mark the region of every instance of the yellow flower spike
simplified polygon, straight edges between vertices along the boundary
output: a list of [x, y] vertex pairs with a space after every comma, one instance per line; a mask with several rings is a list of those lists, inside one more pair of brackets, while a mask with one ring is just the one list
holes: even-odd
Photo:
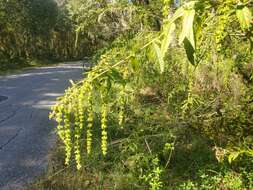
[[89, 92], [88, 101], [89, 103], [87, 111], [88, 113], [87, 123], [88, 121], [87, 130], [87, 154], [90, 154], [91, 150], [92, 142], [92, 136], [93, 120], [93, 115], [92, 100], [92, 87], [90, 84], [88, 87]]
[[119, 126], [124, 127], [122, 126], [124, 118], [125, 102], [125, 88], [122, 84], [120, 87], [119, 98], [118, 102], [119, 106], [118, 120]]
[[102, 105], [101, 114], [101, 131], [102, 129], [101, 136], [101, 146], [102, 152], [104, 156], [107, 154], [107, 113], [108, 115], [107, 110], [107, 105], [105, 104]]

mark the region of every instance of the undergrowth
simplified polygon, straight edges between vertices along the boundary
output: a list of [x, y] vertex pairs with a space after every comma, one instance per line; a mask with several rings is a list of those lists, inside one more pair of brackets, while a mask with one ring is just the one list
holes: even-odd
[[[109, 36], [113, 35], [113, 42], [96, 53], [93, 60], [95, 66], [86, 74], [86, 78], [68, 88], [64, 96], [59, 98], [50, 115], [58, 122], [57, 131], [60, 140], [53, 154], [48, 172], [40, 179], [29, 187], [29, 189], [52, 189], [56, 190], [85, 189], [110, 189], [127, 190], [131, 189], [168, 190], [241, 190], [253, 188], [253, 137], [253, 124], [252, 49], [252, 2], [244, 1], [239, 3], [233, 0], [219, 1], [186, 1], [181, 7], [173, 6], [171, 1], [163, 0], [145, 4], [146, 1], [107, 3], [82, 1], [86, 6], [77, 7], [76, 18], [79, 23], [78, 32], [87, 32], [87, 23], [92, 22], [86, 18], [97, 18], [92, 29], [97, 32], [100, 30], [109, 32]], [[89, 12], [87, 7], [96, 10]], [[103, 32], [101, 38], [107, 38]], [[131, 18], [139, 18], [137, 22]]]
[[[52, 152], [48, 170], [46, 174], [40, 178], [27, 189], [32, 190], [74, 190], [83, 189], [100, 190], [113, 189], [117, 190], [144, 189], [160, 189], [169, 190], [173, 189], [178, 190], [210, 190], [222, 189], [240, 190], [253, 188], [253, 160], [249, 157], [242, 157], [231, 165], [227, 161], [219, 163], [215, 156], [214, 143], [207, 137], [196, 129], [185, 126], [180, 126], [170, 122], [166, 118], [167, 113], [160, 113], [165, 108], [161, 105], [142, 106], [137, 110], [138, 118], [131, 117], [123, 131], [112, 123], [108, 132], [110, 141], [108, 154], [105, 158], [101, 153], [99, 140], [100, 132], [96, 131], [93, 138], [95, 139], [93, 150], [89, 156], [84, 157], [82, 161], [83, 167], [77, 172], [74, 159], [66, 167], [64, 157], [65, 153], [63, 144], [59, 141]], [[131, 113], [135, 116], [137, 114]]]

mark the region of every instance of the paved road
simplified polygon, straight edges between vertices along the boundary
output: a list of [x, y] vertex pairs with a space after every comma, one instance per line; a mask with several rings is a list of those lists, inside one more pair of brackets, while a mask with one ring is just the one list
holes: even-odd
[[61, 95], [69, 84], [70, 79], [76, 80], [82, 77], [82, 68], [80, 64], [71, 64], [67, 64], [30, 70], [20, 74], [4, 77], [0, 77], [0, 96], [4, 95], [8, 97], [8, 100], [2, 101], [0, 103], [0, 190], [20, 190], [24, 184], [28, 183], [35, 177], [39, 175], [45, 170], [47, 163], [47, 153], [54, 142], [55, 137], [53, 127], [55, 124], [48, 119], [49, 108], [54, 103], [57, 96]]

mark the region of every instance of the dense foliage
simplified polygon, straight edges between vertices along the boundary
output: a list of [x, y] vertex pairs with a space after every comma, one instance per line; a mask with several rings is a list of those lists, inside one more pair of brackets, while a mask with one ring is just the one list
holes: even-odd
[[[78, 1], [81, 5], [75, 7], [77, 0], [69, 4], [77, 21], [77, 32], [88, 35], [98, 46], [104, 46], [113, 40], [113, 42], [102, 49], [94, 56], [94, 60], [97, 64], [87, 75], [84, 79], [67, 90], [65, 94], [54, 107], [51, 116], [55, 118], [58, 123], [58, 133], [65, 146], [66, 159], [64, 163], [69, 164], [73, 157], [79, 170], [93, 159], [102, 159], [105, 173], [104, 188], [128, 189], [253, 189], [252, 179], [253, 133], [253, 89], [252, 82], [253, 78], [252, 51], [252, 2], [231, 0], [221, 1], [187, 1], [182, 3], [167, 1], [138, 1], [129, 3], [129, 1], [114, 1], [109, 3], [105, 1], [83, 1]], [[109, 171], [114, 171], [109, 175], [105, 175]]]
[[0, 3], [0, 70], [3, 70], [16, 67], [26, 63], [33, 59], [68, 60], [83, 57], [87, 51], [85, 47], [87, 41], [83, 40], [79, 42], [78, 47], [75, 48], [75, 43], [76, 39], [75, 34], [75, 25], [69, 16], [67, 8], [63, 6], [59, 7], [54, 0], [1, 0]]

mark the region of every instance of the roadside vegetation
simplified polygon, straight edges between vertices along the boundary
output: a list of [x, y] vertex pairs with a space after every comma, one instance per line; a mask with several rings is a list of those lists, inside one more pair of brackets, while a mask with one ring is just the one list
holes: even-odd
[[[11, 43], [12, 39], [20, 40], [25, 27], [20, 26], [21, 31], [14, 29], [6, 32], [8, 37], [0, 42], [2, 60], [50, 56], [59, 59], [77, 59], [87, 55], [93, 55], [92, 61], [95, 66], [85, 74], [84, 79], [72, 85], [53, 107], [49, 118], [57, 121], [58, 142], [50, 157], [49, 167], [46, 173], [31, 185], [27, 189], [55, 190], [102, 189], [128, 190], [132, 189], [169, 190], [240, 190], [253, 189], [253, 56], [252, 52], [253, 38], [252, 18], [253, 4], [252, 0], [227, 0], [181, 1], [159, 0], [152, 1], [144, 0], [129, 1], [83, 0], [69, 0], [60, 7], [52, 6], [59, 11], [53, 24], [48, 26], [47, 33], [40, 34], [40, 31], [26, 30], [27, 40], [35, 40], [30, 47], [25, 42]], [[0, 4], [1, 7], [11, 3], [24, 2], [10, 0]], [[40, 38], [32, 38], [34, 33], [42, 35]], [[46, 27], [43, 23], [36, 23], [41, 27]], [[0, 22], [3, 15], [0, 11]], [[2, 36], [5, 31], [0, 30]], [[47, 14], [53, 19], [52, 14]]]
[[87, 42], [86, 38], [81, 38], [84, 40], [79, 40], [78, 44], [75, 44], [76, 39], [74, 23], [69, 16], [68, 12], [62, 3], [58, 5], [54, 0], [1, 0], [0, 3], [0, 72], [4, 72], [14, 70], [18, 70], [25, 67], [37, 66], [44, 62], [46, 63], [73, 60], [80, 60], [83, 56], [87, 56], [89, 52], [87, 48]]

